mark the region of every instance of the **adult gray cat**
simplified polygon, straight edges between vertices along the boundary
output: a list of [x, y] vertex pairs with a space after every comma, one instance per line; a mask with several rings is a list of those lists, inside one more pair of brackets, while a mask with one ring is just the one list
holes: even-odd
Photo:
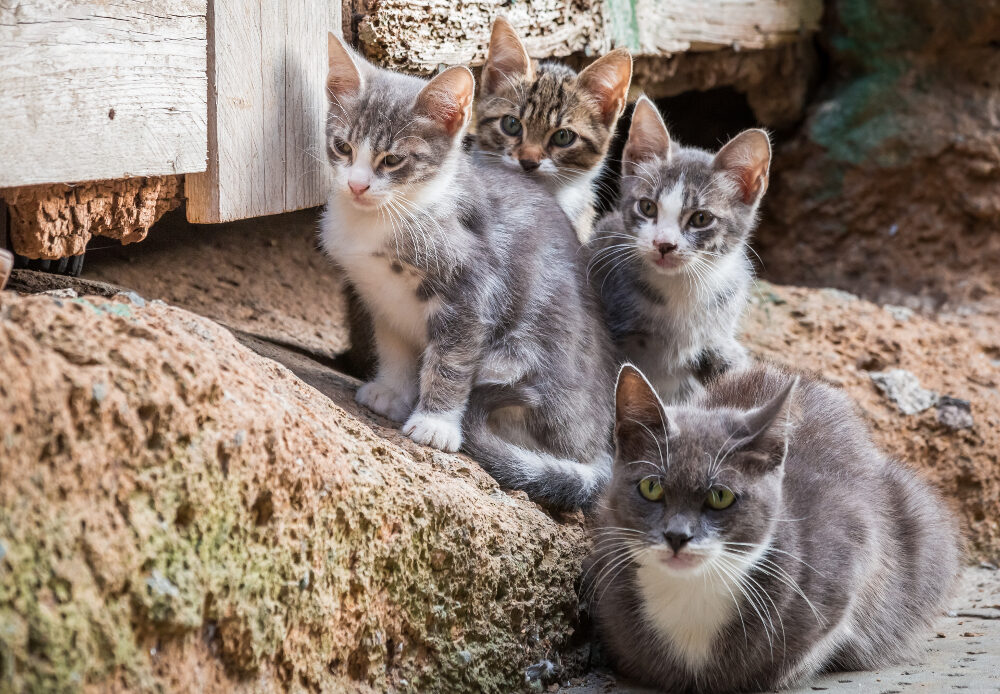
[[909, 468], [880, 454], [845, 394], [805, 377], [795, 378], [765, 365], [723, 375], [689, 406], [664, 407], [644, 377], [629, 365], [619, 375], [616, 397], [616, 457], [612, 480], [602, 497], [591, 570], [598, 628], [618, 670], [631, 677], [671, 692], [725, 692], [779, 688], [825, 669], [874, 669], [913, 655], [940, 611], [958, 573], [959, 543], [956, 522], [938, 495]]
[[464, 446], [502, 485], [525, 490], [533, 497], [562, 507], [587, 503], [609, 474], [612, 408], [607, 396], [613, 381], [611, 348], [571, 225], [545, 188], [501, 167], [475, 163], [462, 146], [475, 88], [470, 70], [453, 66], [429, 81], [372, 67], [331, 35], [327, 137], [335, 181], [321, 226], [321, 244], [343, 271], [372, 318], [378, 360], [376, 377], [358, 390], [356, 400], [376, 412], [404, 424], [402, 430], [415, 441], [453, 452]]
[[637, 101], [623, 157], [620, 208], [599, 222], [593, 242], [592, 277], [602, 296], [613, 336], [623, 359], [639, 366], [666, 402], [678, 402], [696, 393], [704, 382], [728, 369], [746, 365], [748, 356], [736, 337], [753, 274], [746, 254], [748, 237], [755, 225], [758, 206], [767, 186], [770, 157], [769, 139], [762, 130], [747, 130], [731, 140], [716, 154], [673, 143], [655, 105], [645, 96]]

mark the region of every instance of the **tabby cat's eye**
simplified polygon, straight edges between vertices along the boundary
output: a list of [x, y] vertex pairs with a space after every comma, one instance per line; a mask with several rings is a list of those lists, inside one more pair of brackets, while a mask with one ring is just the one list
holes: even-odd
[[706, 504], [711, 508], [717, 510], [722, 510], [727, 508], [733, 504], [735, 500], [735, 495], [731, 490], [721, 487], [711, 489], [706, 499]]
[[350, 144], [344, 141], [337, 139], [339, 140], [334, 140], [334, 147], [336, 151], [343, 155], [348, 156], [352, 153], [353, 150]]
[[503, 132], [511, 136], [518, 136], [522, 131], [522, 124], [516, 117], [509, 115], [505, 115], [500, 122], [501, 128]]
[[558, 130], [552, 135], [551, 140], [552, 144], [561, 147], [566, 147], [573, 143], [578, 135], [572, 131], [565, 128]]
[[693, 213], [690, 217], [688, 223], [692, 228], [704, 228], [711, 224], [715, 217], [710, 213], [704, 210], [700, 210]]
[[643, 198], [638, 201], [637, 206], [639, 212], [644, 216], [650, 218], [654, 218], [657, 213], [657, 206], [655, 202], [648, 198]]
[[664, 495], [664, 490], [659, 480], [655, 477], [648, 477], [642, 479], [639, 483], [638, 487], [641, 495], [646, 499], [650, 501], [658, 501], [662, 499]]
[[383, 159], [383, 163], [385, 166], [392, 167], [399, 165], [403, 161], [404, 157], [399, 155], [387, 154]]

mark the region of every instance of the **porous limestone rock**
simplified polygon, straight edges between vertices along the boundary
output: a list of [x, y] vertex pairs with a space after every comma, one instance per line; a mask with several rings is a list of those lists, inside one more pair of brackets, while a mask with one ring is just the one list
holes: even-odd
[[241, 346], [226, 329], [186, 311], [128, 296], [63, 298], [44, 295], [21, 297], [9, 291], [0, 293], [0, 690], [24, 692], [189, 691], [216, 692], [325, 691], [513, 691], [523, 686], [526, 668], [546, 658], [572, 671], [577, 598], [574, 588], [585, 548], [580, 516], [554, 518], [520, 494], [505, 493], [473, 462], [416, 446], [371, 420], [351, 414], [274, 362]]
[[47, 184], [0, 190], [0, 196], [8, 205], [11, 216], [11, 240], [15, 251], [30, 258], [55, 259], [84, 253], [91, 236], [102, 236], [120, 240], [123, 245], [144, 240], [152, 225], [166, 212], [180, 205], [183, 200], [183, 181], [181, 176], [159, 176], [65, 184]]

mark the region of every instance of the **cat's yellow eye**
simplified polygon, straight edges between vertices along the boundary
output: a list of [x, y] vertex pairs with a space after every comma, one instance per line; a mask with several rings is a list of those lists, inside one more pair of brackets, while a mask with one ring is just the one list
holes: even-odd
[[690, 217], [688, 223], [692, 228], [704, 228], [710, 225], [715, 218], [711, 213], [703, 210], [700, 210], [693, 213]]
[[662, 499], [664, 495], [664, 490], [658, 478], [654, 477], [647, 477], [640, 480], [638, 487], [641, 495], [646, 499], [650, 501], [658, 501]]
[[638, 201], [637, 206], [639, 213], [648, 218], [655, 218], [657, 211], [657, 204], [652, 200], [648, 198], [643, 198]]
[[710, 490], [705, 503], [711, 508], [717, 510], [722, 510], [727, 508], [733, 504], [735, 500], [735, 495], [731, 490], [721, 487], [716, 487]]
[[337, 139], [339, 140], [334, 140], [334, 147], [336, 151], [343, 155], [348, 156], [352, 153], [353, 150], [350, 144], [344, 141]]
[[553, 144], [560, 147], [566, 147], [573, 143], [578, 135], [572, 131], [564, 128], [555, 132], [551, 138], [552, 145]]
[[511, 115], [505, 115], [500, 122], [500, 126], [503, 132], [511, 136], [518, 136], [522, 131], [522, 124], [517, 118]]
[[387, 154], [383, 159], [383, 165], [390, 167], [394, 167], [398, 165], [403, 161], [404, 157], [399, 155]]

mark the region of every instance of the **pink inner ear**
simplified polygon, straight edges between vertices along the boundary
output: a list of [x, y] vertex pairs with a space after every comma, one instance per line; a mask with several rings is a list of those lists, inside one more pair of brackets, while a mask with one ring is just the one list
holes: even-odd
[[732, 171], [738, 179], [743, 193], [743, 200], [744, 204], [752, 204], [755, 199], [766, 191], [767, 181], [764, 175], [764, 166], [746, 166], [737, 168]]

